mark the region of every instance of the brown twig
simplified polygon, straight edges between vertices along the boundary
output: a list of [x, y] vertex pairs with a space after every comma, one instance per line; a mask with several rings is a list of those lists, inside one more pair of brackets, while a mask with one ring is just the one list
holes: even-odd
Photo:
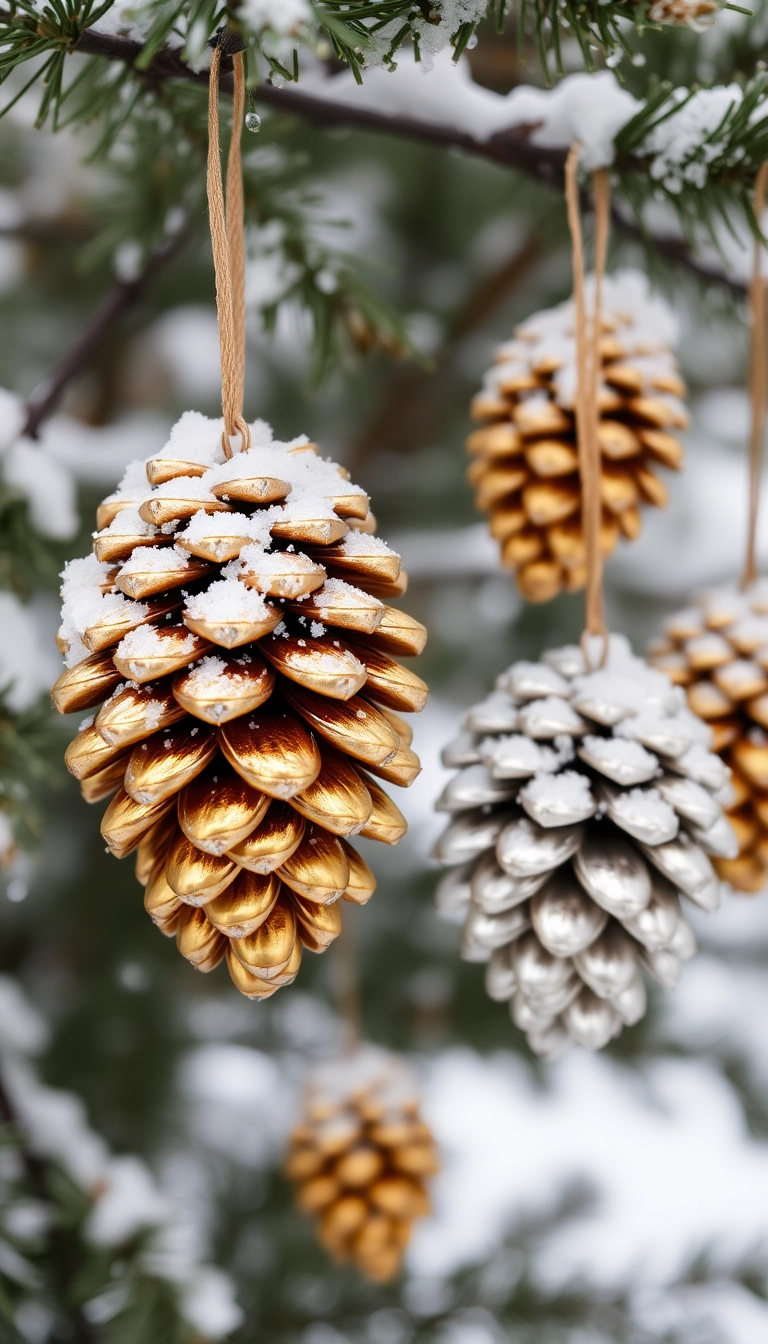
[[50, 219], [30, 217], [17, 223], [0, 226], [0, 239], [33, 245], [78, 244], [90, 241], [94, 234], [94, 226], [84, 219], [76, 216], [67, 217], [63, 216]]
[[77, 338], [48, 377], [36, 387], [26, 404], [26, 416], [23, 434], [32, 439], [37, 438], [41, 425], [53, 411], [70, 382], [86, 367], [102, 342], [106, 333], [131, 308], [141, 299], [151, 281], [178, 253], [188, 240], [191, 230], [191, 222], [188, 218], [177, 231], [151, 252], [139, 274], [132, 280], [117, 280], [101, 301]]
[[440, 408], [447, 404], [443, 389], [455, 366], [455, 358], [466, 338], [483, 326], [490, 314], [510, 294], [539, 258], [541, 249], [538, 240], [532, 236], [497, 268], [483, 279], [452, 319], [445, 340], [430, 367], [416, 364], [394, 366], [379, 406], [345, 455], [345, 465], [354, 471], [359, 469], [361, 463], [381, 448], [394, 443], [400, 452], [412, 451], [421, 446], [435, 431]]
[[[100, 32], [93, 28], [87, 28], [82, 32], [74, 50], [83, 54], [100, 56], [110, 60], [119, 61], [134, 67], [136, 73], [151, 83], [162, 81], [169, 78], [179, 78], [208, 85], [208, 69], [196, 71], [183, 61], [181, 48], [166, 47], [159, 50], [146, 67], [137, 69], [136, 64], [144, 45], [134, 40]], [[222, 61], [223, 73], [220, 88], [228, 92], [232, 91], [231, 58], [223, 57]], [[6, 15], [0, 10], [0, 23]]]
[[[484, 142], [457, 128], [338, 102], [297, 89], [284, 89], [263, 81], [253, 91], [254, 98], [283, 114], [300, 116], [314, 127], [344, 127], [388, 135], [466, 152], [520, 172], [561, 192], [564, 180], [565, 151], [535, 147], [530, 140], [530, 126], [500, 131]], [[35, 439], [43, 422], [53, 410], [70, 381], [86, 366], [107, 330], [140, 298], [151, 278], [174, 256], [186, 237], [185, 229], [153, 252], [141, 274], [134, 281], [118, 281], [106, 295], [81, 334], [50, 376], [34, 391], [27, 405], [26, 434]], [[182, 59], [182, 48], [162, 47], [144, 69], [136, 67], [143, 48], [140, 42], [91, 29], [84, 29], [75, 48], [77, 52], [131, 65], [137, 77], [154, 87], [168, 79], [182, 79], [207, 85], [208, 70], [195, 71]], [[699, 278], [718, 285], [741, 297], [746, 287], [723, 272], [696, 259], [682, 238], [643, 231], [639, 225], [613, 210], [613, 223], [626, 235], [650, 245], [669, 262], [687, 269]], [[231, 91], [232, 77], [224, 57], [222, 63], [221, 91]], [[7, 10], [0, 9], [0, 25], [11, 17]]]

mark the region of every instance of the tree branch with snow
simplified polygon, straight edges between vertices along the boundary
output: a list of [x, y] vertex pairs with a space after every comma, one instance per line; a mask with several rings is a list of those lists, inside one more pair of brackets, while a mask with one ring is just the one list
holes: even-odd
[[[565, 156], [574, 139], [583, 142], [583, 168], [611, 166], [615, 189], [614, 221], [625, 233], [640, 238], [662, 256], [708, 281], [742, 293], [749, 267], [752, 186], [757, 168], [768, 153], [768, 115], [761, 115], [768, 77], [760, 70], [745, 87], [733, 84], [690, 91], [661, 84], [643, 101], [632, 96], [607, 70], [595, 75], [570, 75], [551, 92], [523, 85], [502, 96], [473, 83], [466, 62], [455, 63], [448, 41], [425, 62], [418, 48], [401, 56], [392, 71], [383, 62], [369, 65], [361, 88], [353, 71], [331, 78], [316, 61], [297, 86], [273, 70], [271, 80], [259, 79], [260, 67], [252, 57], [252, 97], [278, 112], [296, 115], [319, 127], [345, 126], [443, 146], [488, 159], [561, 191]], [[93, 82], [105, 100], [124, 87], [121, 79], [107, 79], [110, 63], [125, 65], [125, 74], [136, 82], [145, 116], [161, 115], [156, 105], [162, 89], [162, 116], [173, 115], [181, 126], [190, 108], [169, 90], [183, 83], [207, 83], [207, 54], [185, 45], [161, 45], [163, 4], [143, 8], [145, 29], [135, 27], [111, 5], [96, 22], [82, 22], [73, 48], [93, 59], [77, 79]], [[265, 33], [275, 7], [255, 0], [241, 12]], [[75, 120], [80, 116], [79, 85], [73, 93], [60, 81], [59, 98]], [[289, 39], [288, 16], [297, 14], [296, 4], [285, 6], [280, 40]], [[106, 140], [120, 132], [104, 111]], [[54, 115], [47, 88], [40, 115]], [[0, 10], [0, 36], [11, 15]], [[389, 322], [389, 336], [402, 341]]]

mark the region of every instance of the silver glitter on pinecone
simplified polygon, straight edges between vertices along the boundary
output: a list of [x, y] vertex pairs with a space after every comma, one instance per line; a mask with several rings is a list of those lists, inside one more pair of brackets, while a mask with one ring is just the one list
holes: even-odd
[[681, 896], [707, 912], [719, 906], [719, 883], [709, 856], [734, 856], [737, 838], [721, 810], [732, 798], [728, 767], [710, 751], [710, 728], [687, 708], [684, 692], [634, 654], [624, 637], [612, 635], [605, 668], [589, 672], [580, 647], [565, 647], [544, 653], [540, 662], [517, 661], [497, 679], [495, 692], [467, 713], [462, 734], [443, 751], [443, 764], [457, 769], [436, 805], [451, 818], [435, 849], [435, 858], [449, 870], [438, 885], [437, 906], [442, 917], [463, 924], [462, 958], [487, 964], [486, 989], [492, 999], [509, 1002], [511, 1015], [535, 1053], [553, 1059], [572, 1041], [596, 1051], [644, 1015], [647, 997], [641, 967], [666, 990], [676, 986], [682, 962], [695, 953], [695, 937], [681, 910]]

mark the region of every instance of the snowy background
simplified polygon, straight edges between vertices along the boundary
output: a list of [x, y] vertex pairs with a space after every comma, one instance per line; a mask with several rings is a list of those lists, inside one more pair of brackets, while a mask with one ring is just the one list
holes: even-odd
[[[562, 212], [549, 194], [487, 164], [366, 136], [292, 134], [312, 151], [322, 192], [348, 228], [345, 247], [379, 260], [378, 281], [406, 310], [414, 340], [435, 362], [431, 371], [379, 359], [341, 369], [312, 400], [303, 395], [307, 332], [285, 309], [272, 339], [260, 327], [258, 309], [284, 281], [258, 233], [251, 237], [248, 411], [271, 420], [282, 438], [307, 431], [370, 492], [382, 535], [401, 551], [412, 582], [406, 605], [431, 628], [420, 672], [435, 689], [414, 728], [424, 772], [401, 801], [412, 828], [398, 851], [368, 854], [381, 883], [369, 909], [348, 913], [361, 952], [364, 1026], [369, 1038], [411, 1056], [443, 1158], [431, 1217], [418, 1227], [400, 1286], [364, 1291], [317, 1252], [277, 1172], [307, 1067], [338, 1046], [332, 953], [303, 970], [296, 985], [262, 1006], [240, 1000], [222, 972], [197, 977], [147, 921], [130, 868], [103, 855], [97, 819], [67, 780], [49, 802], [43, 848], [9, 868], [0, 915], [0, 1049], [18, 1074], [34, 1125], [69, 1166], [87, 1159], [105, 1188], [93, 1211], [92, 1237], [116, 1244], [134, 1226], [158, 1228], [153, 1253], [186, 1289], [189, 1316], [203, 1336], [286, 1341], [467, 1344], [690, 1340], [700, 1344], [763, 1344], [768, 1336], [768, 899], [727, 896], [719, 913], [695, 920], [701, 951], [673, 995], [654, 994], [648, 1019], [598, 1058], [576, 1050], [554, 1066], [534, 1064], [502, 1006], [485, 999], [481, 968], [458, 963], [458, 931], [435, 920], [430, 849], [439, 825], [431, 810], [444, 778], [438, 754], [466, 708], [510, 661], [579, 634], [580, 598], [525, 611], [473, 511], [463, 476], [467, 405], [498, 342], [527, 314], [568, 295], [569, 271]], [[185, 407], [216, 413], [219, 349], [203, 238], [71, 392], [36, 444], [19, 439], [20, 404], [78, 327], [98, 291], [97, 274], [70, 290], [62, 281], [52, 314], [44, 299], [72, 261], [62, 221], [87, 214], [97, 189], [67, 139], [33, 135], [24, 99], [0, 131], [5, 186], [0, 190], [0, 315], [15, 337], [1, 348], [0, 457], [1, 475], [28, 498], [35, 527], [69, 554], [85, 553], [96, 499], [113, 488], [128, 460], [160, 449], [175, 416]], [[654, 279], [674, 307], [683, 331], [678, 354], [692, 390], [686, 473], [670, 482], [669, 509], [646, 514], [641, 540], [618, 551], [607, 572], [609, 621], [643, 648], [666, 612], [698, 587], [739, 573], [746, 514], [744, 331], [739, 307], [660, 271]], [[376, 73], [365, 92], [434, 119], [456, 118], [480, 137], [514, 121], [507, 92], [479, 88], [467, 63], [446, 78]], [[26, 603], [0, 593], [0, 682], [12, 681], [15, 709], [27, 707], [57, 674], [55, 583]], [[57, 241], [48, 254], [17, 235], [19, 221], [47, 222]], [[493, 279], [528, 248], [527, 261], [506, 289]], [[86, 1109], [69, 1109], [44, 1088], [77, 1091]], [[611, 264], [643, 260], [619, 241]], [[482, 321], [469, 320], [477, 294], [486, 295]], [[349, 77], [339, 77], [333, 97], [352, 97]], [[22, 1325], [29, 1340], [47, 1338], [33, 1320]], [[768, 566], [768, 523], [759, 550]]]

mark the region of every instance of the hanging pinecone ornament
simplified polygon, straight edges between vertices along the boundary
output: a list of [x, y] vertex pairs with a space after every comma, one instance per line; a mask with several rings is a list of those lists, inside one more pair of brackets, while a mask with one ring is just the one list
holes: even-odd
[[[437, 805], [451, 817], [434, 856], [450, 869], [439, 885], [436, 906], [445, 917], [463, 923], [463, 958], [488, 963], [486, 985], [490, 997], [509, 1002], [511, 1015], [536, 1053], [553, 1059], [572, 1041], [595, 1051], [644, 1015], [647, 997], [641, 969], [668, 990], [676, 984], [683, 961], [695, 952], [694, 936], [681, 908], [681, 897], [710, 912], [719, 904], [719, 883], [712, 861], [736, 856], [736, 838], [721, 809], [733, 801], [727, 765], [710, 751], [711, 729], [686, 706], [684, 693], [633, 653], [623, 636], [611, 635], [605, 667], [590, 672], [579, 646], [546, 651], [539, 662], [516, 662], [498, 678], [495, 691], [467, 714], [462, 734], [443, 752], [444, 764], [457, 769]], [[599, 637], [589, 647], [600, 653]]]
[[710, 725], [714, 749], [730, 767], [733, 796], [727, 811], [738, 841], [738, 854], [715, 857], [714, 862], [721, 878], [739, 891], [757, 894], [768, 884], [768, 579], [759, 579], [743, 590], [734, 585], [706, 590], [694, 597], [692, 606], [665, 619], [662, 638], [650, 645], [649, 660], [685, 690], [690, 708]]
[[364, 1276], [376, 1282], [386, 1282], [396, 1277], [415, 1221], [430, 1212], [426, 1182], [438, 1169], [436, 1147], [429, 1127], [420, 1119], [420, 1102], [411, 1073], [399, 1058], [373, 1046], [363, 1045], [346, 1057], [318, 1068], [308, 1086], [302, 1122], [292, 1131], [285, 1173], [295, 1185], [298, 1207], [316, 1219], [321, 1244], [340, 1262], [352, 1262]]
[[[518, 327], [513, 340], [498, 347], [495, 363], [472, 405], [472, 417], [485, 423], [466, 440], [472, 461], [467, 471], [478, 509], [489, 515], [491, 533], [499, 542], [503, 565], [514, 571], [519, 589], [529, 602], [547, 601], [563, 589], [574, 592], [585, 584], [586, 561], [575, 408], [577, 384], [576, 370], [575, 305], [573, 300], [535, 315]], [[598, 393], [601, 507], [600, 545], [603, 555], [611, 554], [620, 536], [633, 540], [640, 534], [642, 504], [664, 507], [668, 493], [657, 473], [659, 466], [680, 470], [684, 453], [674, 431], [686, 427], [685, 390], [670, 348], [676, 340], [676, 321], [665, 302], [650, 293], [645, 275], [628, 270], [605, 276], [602, 280], [600, 362]], [[590, 278], [586, 286], [588, 295], [595, 288]]]
[[92, 555], [69, 563], [63, 575], [63, 618], [58, 640], [67, 665], [52, 694], [61, 713], [92, 710], [66, 753], [67, 764], [90, 803], [112, 796], [100, 826], [110, 851], [120, 858], [137, 851], [136, 868], [151, 918], [197, 968], [208, 971], [225, 958], [234, 984], [248, 997], [263, 998], [294, 979], [303, 947], [322, 952], [340, 931], [339, 897], [363, 905], [375, 889], [373, 874], [348, 840], [356, 833], [394, 845], [407, 830], [404, 818], [378, 781], [407, 786], [421, 769], [402, 713], [422, 709], [427, 686], [392, 656], [419, 654], [427, 637], [423, 626], [390, 604], [406, 587], [400, 557], [375, 535], [367, 495], [305, 438], [277, 444], [263, 421], [251, 427], [251, 448], [226, 460], [222, 447], [222, 422], [188, 411], [158, 456], [129, 466], [120, 487], [99, 506]]

